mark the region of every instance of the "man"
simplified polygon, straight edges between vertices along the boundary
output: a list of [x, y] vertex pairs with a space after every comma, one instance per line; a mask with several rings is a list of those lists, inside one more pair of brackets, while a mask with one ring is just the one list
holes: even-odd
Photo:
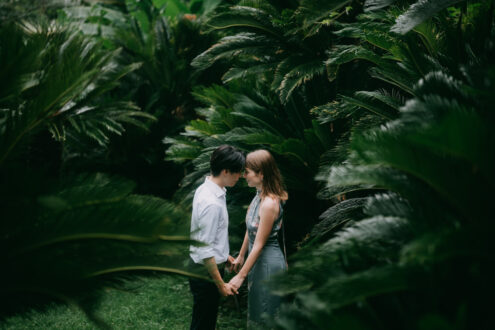
[[190, 288], [193, 295], [193, 309], [190, 329], [215, 330], [220, 295], [225, 296], [232, 295], [236, 292], [230, 285], [222, 280], [224, 263], [233, 260], [229, 255], [228, 226], [229, 221], [226, 204], [226, 187], [233, 187], [237, 182], [244, 167], [245, 157], [242, 152], [231, 146], [223, 145], [213, 151], [210, 160], [211, 176], [206, 177], [205, 182], [197, 188], [194, 196], [191, 223], [191, 238], [206, 244], [202, 246], [190, 246], [190, 256], [194, 265], [203, 265], [207, 270], [213, 282], [199, 279], [190, 279]]

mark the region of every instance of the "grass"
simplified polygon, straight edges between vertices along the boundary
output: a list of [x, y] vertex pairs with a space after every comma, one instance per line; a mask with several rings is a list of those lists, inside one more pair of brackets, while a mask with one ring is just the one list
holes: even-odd
[[[189, 329], [192, 306], [192, 297], [190, 293], [187, 278], [174, 275], [151, 278], [143, 278], [132, 282], [127, 286], [133, 290], [125, 290], [107, 289], [96, 313], [109, 325], [115, 329], [157, 329], [178, 330]], [[95, 325], [89, 321], [80, 310], [65, 305], [53, 304], [44, 311], [33, 310], [29, 312], [9, 317], [4, 322], [0, 323], [0, 329], [96, 329]], [[216, 328], [229, 330], [246, 328], [246, 319], [245, 302], [238, 311], [233, 298], [226, 298], [222, 300]]]

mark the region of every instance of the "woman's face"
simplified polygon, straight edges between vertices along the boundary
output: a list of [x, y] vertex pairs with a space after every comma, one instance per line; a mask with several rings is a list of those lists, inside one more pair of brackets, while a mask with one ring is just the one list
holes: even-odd
[[245, 168], [244, 177], [249, 187], [252, 187], [261, 188], [262, 184], [262, 180], [263, 178], [261, 174], [260, 173], [256, 173], [252, 170], [248, 168]]

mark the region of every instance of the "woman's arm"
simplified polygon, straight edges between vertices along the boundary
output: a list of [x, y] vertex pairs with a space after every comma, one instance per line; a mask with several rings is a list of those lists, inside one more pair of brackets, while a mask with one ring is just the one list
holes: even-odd
[[260, 207], [260, 222], [253, 247], [245, 263], [237, 275], [231, 279], [230, 284], [237, 290], [241, 286], [247, 275], [256, 262], [272, 230], [275, 221], [279, 212], [279, 206], [278, 201], [268, 197], [266, 197], [263, 201]]
[[238, 272], [241, 267], [243, 266], [245, 259], [245, 255], [247, 251], [249, 242], [248, 231], [246, 230], [242, 246], [241, 247], [239, 254], [232, 264], [233, 268], [235, 272]]

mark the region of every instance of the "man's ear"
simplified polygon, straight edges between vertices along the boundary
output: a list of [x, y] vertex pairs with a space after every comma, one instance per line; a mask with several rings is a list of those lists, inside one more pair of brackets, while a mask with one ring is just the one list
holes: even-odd
[[226, 175], [230, 173], [231, 172], [227, 169], [222, 169], [220, 173], [220, 175]]

